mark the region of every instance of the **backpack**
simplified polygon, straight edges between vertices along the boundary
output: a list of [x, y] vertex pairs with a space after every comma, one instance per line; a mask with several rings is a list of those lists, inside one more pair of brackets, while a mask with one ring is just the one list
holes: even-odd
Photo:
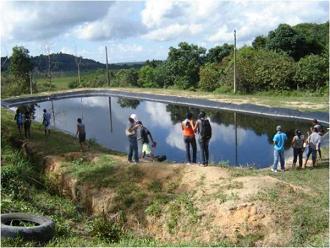
[[201, 139], [210, 139], [212, 136], [212, 129], [210, 123], [208, 119], [201, 119], [200, 131], [200, 135]]

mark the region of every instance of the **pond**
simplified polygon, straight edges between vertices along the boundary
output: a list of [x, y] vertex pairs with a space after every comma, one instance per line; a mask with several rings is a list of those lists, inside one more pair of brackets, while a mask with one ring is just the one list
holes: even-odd
[[[222, 164], [246, 166], [254, 166], [258, 168], [263, 168], [272, 164], [273, 158], [273, 150], [272, 139], [277, 125], [281, 125], [288, 136], [289, 140], [286, 145], [285, 156], [291, 156], [290, 142], [297, 127], [305, 134], [311, 125], [308, 121], [274, 118], [219, 110], [201, 109], [187, 106], [124, 98], [99, 96], [92, 96], [40, 102], [35, 105], [35, 120], [42, 122], [42, 111], [45, 107], [52, 115], [51, 126], [75, 135], [76, 130], [76, 121], [78, 117], [82, 118], [86, 128], [87, 139], [93, 139], [98, 143], [112, 150], [123, 152], [128, 152], [128, 142], [125, 133], [128, 117], [132, 113], [137, 114], [138, 119], [150, 130], [157, 144], [155, 153], [159, 155], [166, 155], [168, 160], [174, 162], [185, 162], [185, 150], [180, 123], [188, 110], [196, 117], [201, 110], [205, 111], [210, 119], [213, 133], [210, 145], [210, 162], [216, 164]], [[196, 160], [200, 161], [199, 146]]]

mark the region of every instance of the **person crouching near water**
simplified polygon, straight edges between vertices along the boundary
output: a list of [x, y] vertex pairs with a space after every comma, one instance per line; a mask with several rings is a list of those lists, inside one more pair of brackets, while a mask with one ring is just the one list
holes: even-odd
[[139, 163], [138, 150], [137, 135], [137, 131], [140, 126], [137, 122], [137, 119], [135, 114], [132, 114], [128, 119], [128, 124], [126, 130], [126, 135], [128, 138], [129, 143], [128, 162], [131, 163], [133, 162], [132, 159], [134, 153], [134, 159], [135, 163]]
[[77, 120], [77, 127], [76, 136], [78, 136], [80, 145], [81, 151], [84, 151], [85, 146], [86, 136], [85, 126], [82, 122], [82, 120], [83, 119], [79, 118]]
[[210, 123], [210, 122], [206, 117], [206, 116], [205, 112], [201, 112], [194, 128], [194, 130], [196, 130], [199, 135], [198, 141], [200, 146], [202, 158], [202, 166], [208, 166], [209, 154], [209, 144], [212, 134], [212, 129]]
[[293, 168], [296, 166], [297, 158], [299, 158], [299, 167], [297, 168], [302, 168], [303, 160], [303, 155], [304, 147], [303, 149], [304, 139], [304, 135], [302, 135], [300, 130], [297, 129], [295, 132], [295, 135], [292, 140], [293, 156]]
[[[188, 112], [186, 115], [186, 118], [181, 124], [183, 135], [186, 151], [186, 159], [187, 165], [190, 165], [191, 161], [193, 163], [196, 163], [196, 157], [197, 149], [196, 144], [194, 127], [195, 125], [193, 120], [192, 119], [192, 113]], [[190, 147], [190, 145], [192, 148], [192, 153], [193, 151], [192, 158], [191, 160]]]
[[149, 136], [152, 144], [152, 147], [155, 147], [156, 143], [157, 142], [154, 142], [153, 138], [149, 130], [144, 126], [143, 125], [141, 121], [137, 121], [138, 122], [136, 123], [140, 125], [139, 132], [139, 138], [142, 142], [142, 158], [150, 158], [152, 161], [154, 157], [154, 155], [152, 152], [151, 145], [150, 147]]
[[275, 134], [273, 138], [274, 146], [274, 163], [272, 169], [270, 169], [274, 172], [277, 172], [277, 167], [279, 161], [280, 163], [282, 172], [286, 171], [285, 170], [285, 165], [284, 150], [284, 146], [287, 139], [287, 135], [283, 132], [281, 126], [277, 126], [276, 129], [277, 133]]

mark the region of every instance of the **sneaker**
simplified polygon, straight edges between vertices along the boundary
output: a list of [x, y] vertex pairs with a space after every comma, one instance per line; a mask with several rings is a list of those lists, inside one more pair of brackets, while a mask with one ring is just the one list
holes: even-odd
[[192, 164], [188, 162], [187, 164], [186, 162], [186, 165], [190, 165]]
[[276, 173], [277, 171], [277, 169], [273, 170], [275, 169], [271, 168], [271, 171]]

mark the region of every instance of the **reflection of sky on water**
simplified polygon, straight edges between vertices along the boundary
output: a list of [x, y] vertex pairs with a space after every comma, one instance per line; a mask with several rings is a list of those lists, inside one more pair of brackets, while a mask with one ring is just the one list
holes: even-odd
[[[109, 97], [86, 97], [84, 98], [76, 98], [53, 101], [55, 116], [55, 127], [74, 134], [76, 130], [76, 119], [81, 116], [86, 127], [88, 139], [93, 138], [99, 143], [111, 149], [126, 152], [128, 149], [128, 144], [125, 132], [128, 116], [132, 113], [136, 113], [138, 117], [151, 132], [157, 143], [156, 154], [165, 154], [169, 160], [183, 162], [185, 157], [185, 148], [182, 136], [180, 121], [171, 119], [171, 113], [166, 109], [167, 104], [153, 102], [143, 101], [134, 109], [127, 107], [122, 108], [117, 102], [119, 98], [111, 97], [112, 121], [112, 133], [110, 128]], [[212, 162], [227, 161], [231, 164], [235, 164], [236, 150], [238, 164], [254, 164], [260, 167], [267, 166], [271, 164], [273, 160], [273, 149], [270, 139], [277, 124], [283, 122], [283, 120], [274, 120], [264, 117], [246, 116], [241, 114], [237, 114], [237, 149], [235, 145], [235, 125], [233, 115], [235, 114], [230, 112], [215, 111], [221, 118], [216, 120], [211, 118], [211, 123], [213, 131], [213, 136], [210, 143], [210, 159]], [[52, 106], [51, 102], [41, 102], [36, 112], [36, 120], [42, 121], [42, 109], [46, 108], [48, 111], [52, 111]], [[308, 123], [300, 122], [285, 121], [285, 126], [294, 129], [299, 125], [302, 130], [308, 128]], [[268, 133], [259, 127], [254, 126], [256, 119], [265, 122], [265, 129], [272, 128]], [[189, 108], [185, 107], [173, 106], [184, 113]], [[228, 119], [222, 121], [221, 117]], [[291, 154], [291, 150], [285, 154]], [[245, 124], [241, 123], [244, 118]]]

